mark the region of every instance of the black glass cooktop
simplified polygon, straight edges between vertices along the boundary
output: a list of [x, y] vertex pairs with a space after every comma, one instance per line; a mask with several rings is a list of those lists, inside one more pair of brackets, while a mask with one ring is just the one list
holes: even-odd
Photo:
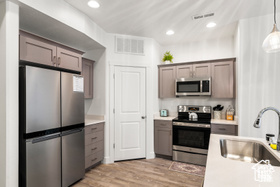
[[210, 124], [211, 120], [210, 118], [204, 118], [204, 119], [202, 118], [198, 119], [200, 118], [196, 119], [190, 119], [187, 117], [183, 117], [179, 116], [179, 117], [173, 119], [173, 121], [178, 122], [193, 123], [209, 124]]

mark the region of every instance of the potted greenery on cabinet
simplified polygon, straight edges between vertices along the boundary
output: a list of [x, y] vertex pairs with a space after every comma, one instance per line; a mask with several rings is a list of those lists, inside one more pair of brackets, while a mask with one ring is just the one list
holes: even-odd
[[171, 51], [166, 51], [166, 52], [163, 57], [162, 61], [166, 64], [173, 63], [172, 59], [173, 61], [173, 55], [169, 52]]

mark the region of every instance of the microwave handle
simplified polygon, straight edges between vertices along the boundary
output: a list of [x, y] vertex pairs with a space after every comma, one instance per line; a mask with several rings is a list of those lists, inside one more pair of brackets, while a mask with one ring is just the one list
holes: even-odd
[[202, 79], [200, 82], [200, 91], [202, 94], [203, 83]]

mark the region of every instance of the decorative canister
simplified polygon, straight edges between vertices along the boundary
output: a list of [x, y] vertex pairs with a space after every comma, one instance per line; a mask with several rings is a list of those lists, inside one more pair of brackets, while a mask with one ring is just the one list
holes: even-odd
[[221, 119], [222, 113], [221, 111], [214, 111], [214, 119]]

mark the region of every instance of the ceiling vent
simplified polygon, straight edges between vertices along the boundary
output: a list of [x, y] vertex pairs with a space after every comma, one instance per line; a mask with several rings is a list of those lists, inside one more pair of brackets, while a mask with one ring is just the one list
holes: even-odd
[[144, 40], [129, 38], [124, 37], [120, 36], [116, 36], [115, 39], [115, 52], [117, 53], [121, 53], [137, 55], [145, 55], [144, 52]]
[[214, 16], [214, 13], [206, 13], [208, 14], [204, 14], [192, 16], [192, 19], [195, 20], [205, 18]]

